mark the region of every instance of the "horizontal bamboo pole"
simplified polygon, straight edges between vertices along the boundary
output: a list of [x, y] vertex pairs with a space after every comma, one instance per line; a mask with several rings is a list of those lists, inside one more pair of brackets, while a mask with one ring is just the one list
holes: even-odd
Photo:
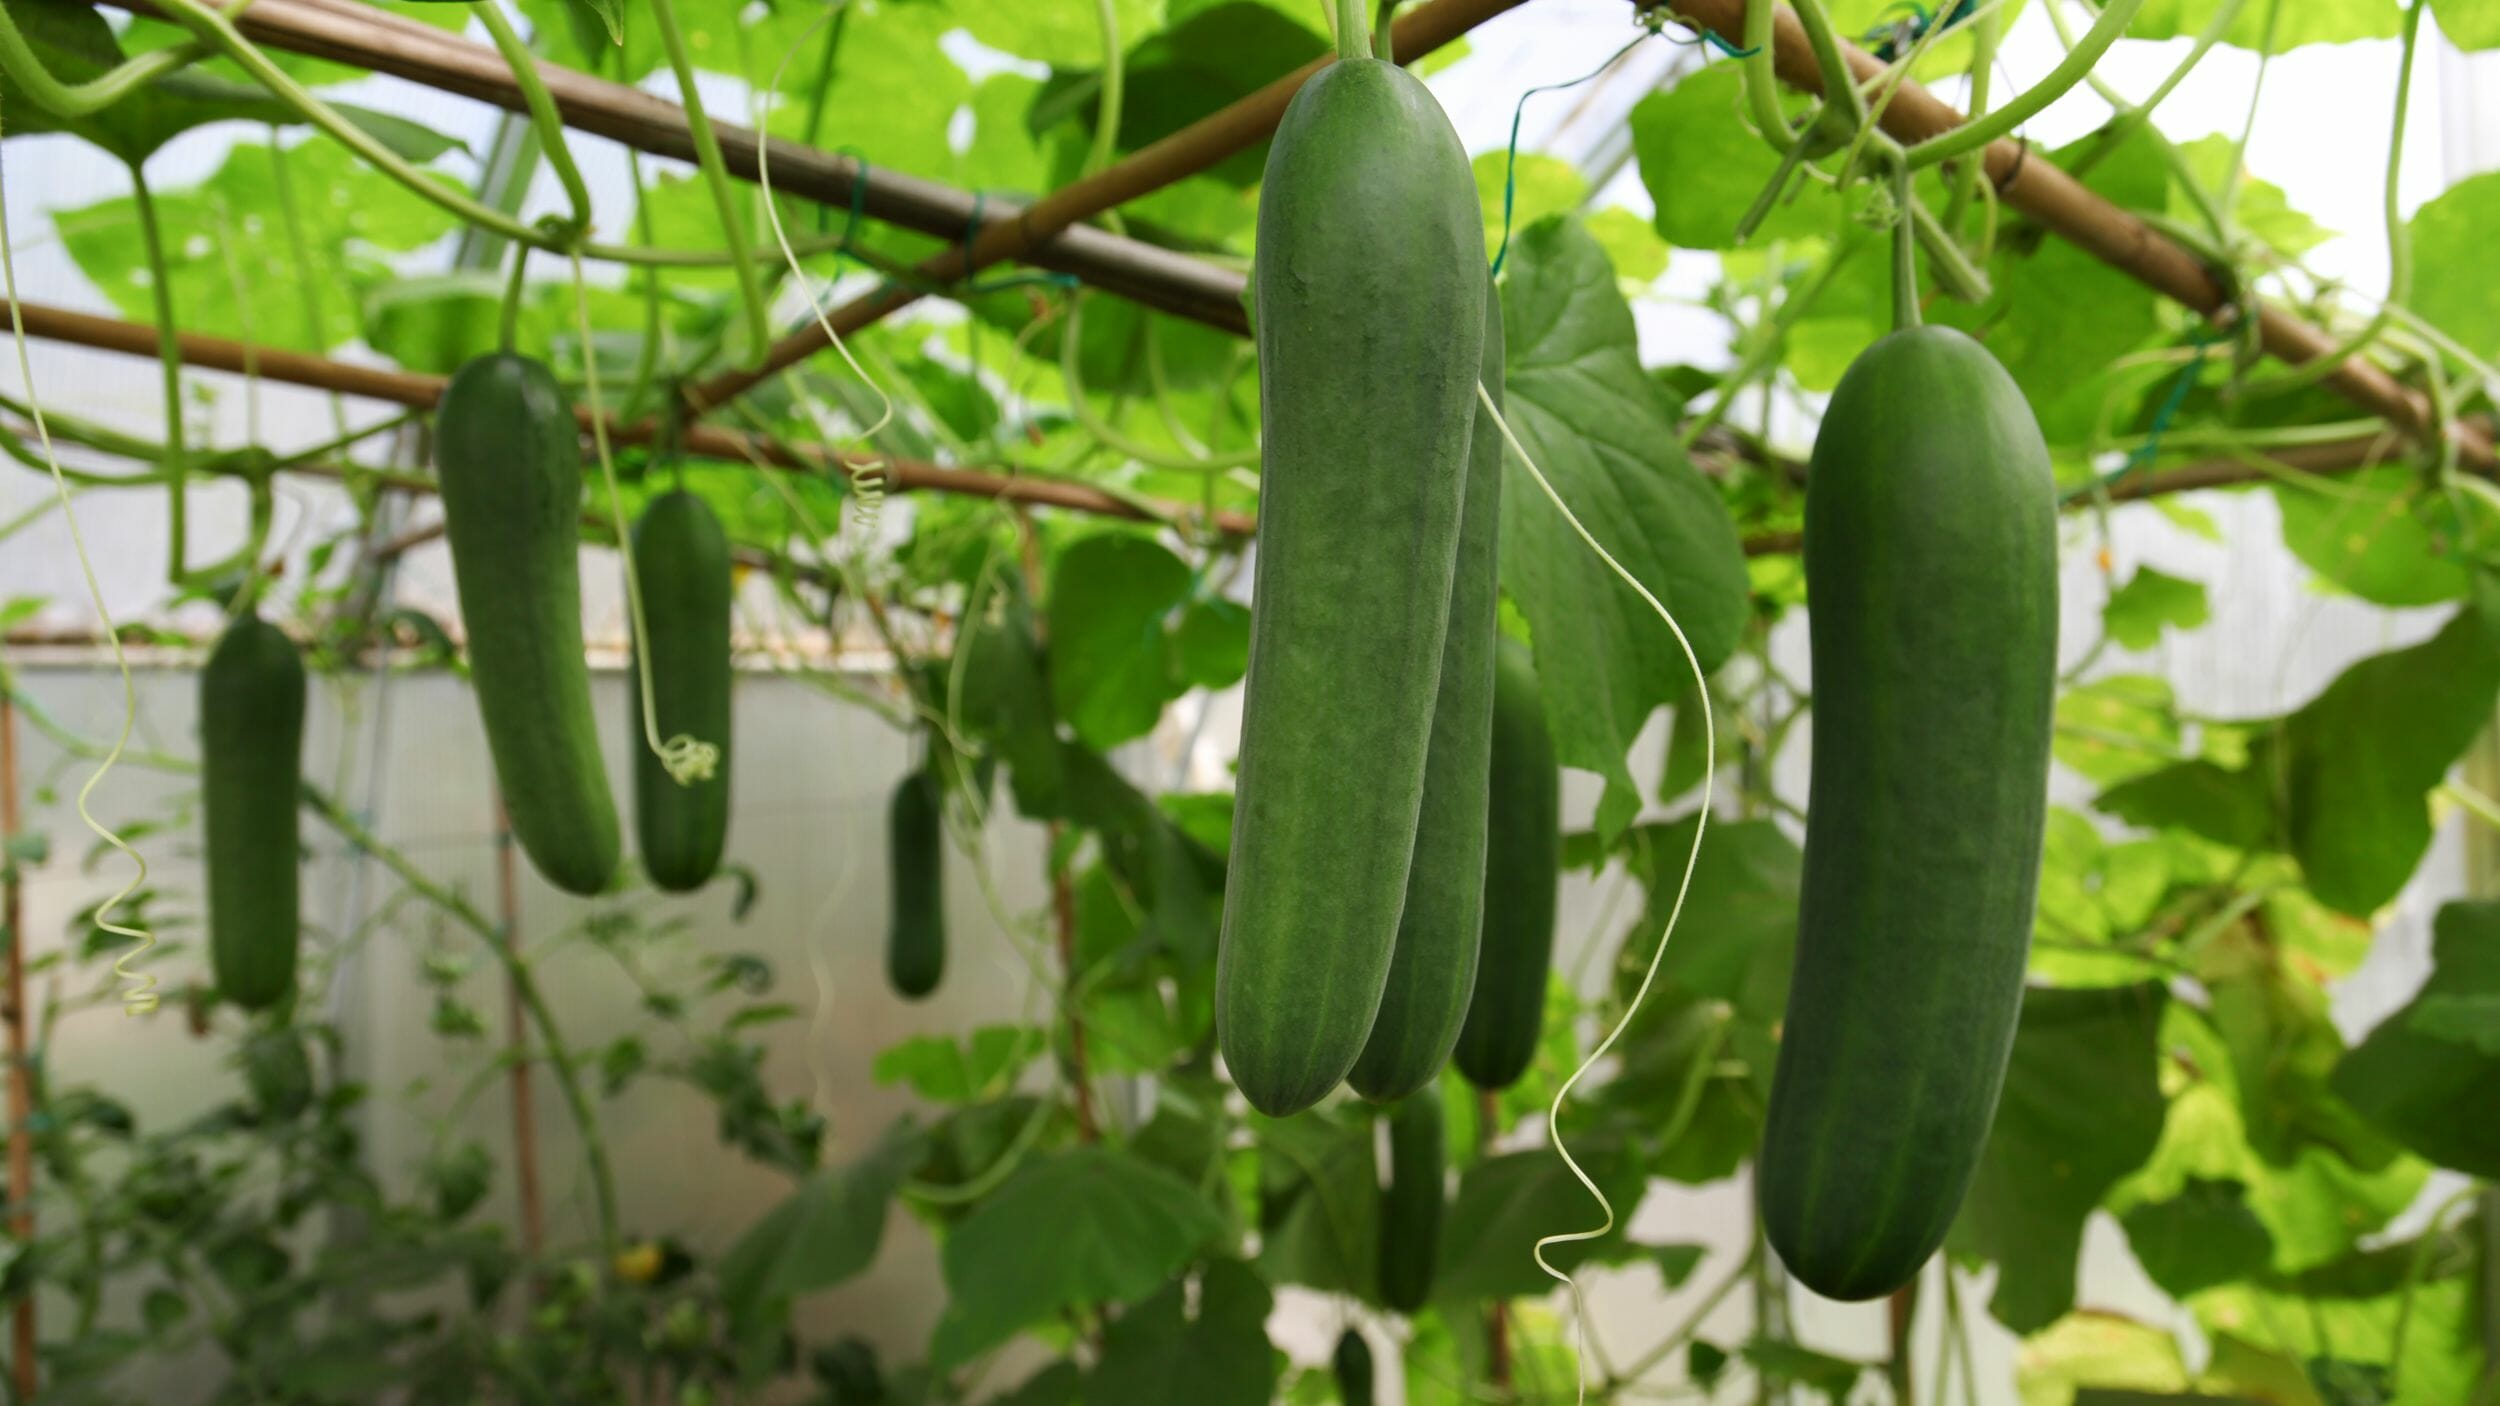
[[[2156, 291], [2212, 320], [2231, 307], [2225, 288], [2194, 254], [2095, 193], [2050, 161], [2029, 158], [2018, 141], [2000, 139], [1984, 149], [1984, 169], [2006, 205]], [[2322, 382], [2352, 402], [2425, 442], [2437, 439], [2437, 416], [2428, 399], [2358, 354], [2346, 358]], [[1913, 145], [1962, 125], [1967, 118], [1913, 80], [1903, 80], [1885, 106], [1880, 124], [1895, 140]], [[2267, 351], [2289, 365], [2300, 365], [2332, 353], [2339, 343], [2334, 336], [2274, 305], [2257, 307], [2258, 335]], [[1782, 6], [1775, 17], [1774, 60], [1779, 77], [1792, 86], [1819, 96], [1823, 82], [1809, 42], [1794, 13]], [[1724, 36], [1741, 34], [1747, 0], [1669, 0], [1669, 8], [1684, 21]], [[2480, 427], [2461, 424], [2450, 429], [2464, 463], [2487, 472], [2496, 466], [2491, 435]], [[1861, 83], [1884, 72], [1884, 64], [1853, 46], [1844, 44], [1845, 56]]]
[[[1012, 218], [987, 225], [973, 241], [926, 259], [916, 270], [923, 281], [945, 286], [1000, 262], [1029, 258], [1030, 251], [1080, 223], [1204, 171], [1271, 136], [1295, 92], [1332, 59], [1318, 58], [1219, 111], [1041, 198]], [[1398, 17], [1393, 28], [1394, 50], [1400, 62], [1411, 62], [1437, 50], [1525, 0], [1432, 0]], [[697, 413], [722, 404], [828, 345], [822, 329], [812, 323], [776, 344], [759, 367], [729, 371], [687, 389], [687, 406]], [[835, 310], [829, 321], [840, 335], [849, 337], [920, 298], [913, 289], [888, 284]]]
[[[234, 23], [247, 38], [266, 47], [351, 64], [524, 114], [527, 107], [518, 84], [497, 50], [375, 6], [344, 0], [256, 0]], [[1064, 228], [1018, 244], [1015, 257], [1168, 313], [1237, 333], [1247, 330], [1239, 273], [1175, 251], [1089, 227]], [[985, 197], [791, 141], [773, 139], [768, 153], [773, 190], [847, 210], [856, 193], [862, 215], [948, 241], [960, 241], [974, 231], [1013, 223], [1024, 211], [1019, 201]], [[639, 89], [543, 61], [539, 70], [566, 126], [646, 153], [692, 163], [696, 158], [687, 116], [681, 106]], [[724, 166], [738, 180], [757, 181], [761, 138], [751, 128], [715, 121]], [[137, 13], [163, 15], [149, 0], [101, 0]]]
[[[886, 466], [888, 491], [932, 491], [1067, 509], [1130, 520], [1176, 522], [1196, 519], [1199, 509], [1186, 505], [1157, 503], [1145, 506], [1077, 481], [996, 473], [885, 456], [837, 455], [795, 447], [774, 439], [703, 425], [688, 425], [680, 440], [689, 451], [724, 460], [752, 459], [790, 470], [821, 473], [837, 467], [848, 477], [881, 460]], [[188, 332], [177, 335], [177, 350], [185, 365], [244, 375], [428, 410], [439, 401], [446, 378], [426, 374], [357, 366], [317, 356]], [[19, 306], [28, 336], [147, 358], [158, 356], [158, 331], [146, 325], [23, 301]], [[656, 422], [621, 424], [609, 420], [613, 444], [649, 443], [661, 433]], [[1213, 520], [1216, 531], [1239, 537], [1253, 530], [1248, 515], [1223, 511]], [[592, 416], [579, 406], [575, 412], [587, 433]]]

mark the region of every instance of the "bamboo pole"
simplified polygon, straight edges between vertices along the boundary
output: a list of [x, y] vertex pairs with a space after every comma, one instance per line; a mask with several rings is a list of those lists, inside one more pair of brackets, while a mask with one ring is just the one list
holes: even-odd
[[[234, 21], [245, 37], [266, 47], [350, 64], [526, 114], [521, 87], [495, 49], [374, 6], [343, 0], [257, 0]], [[1017, 257], [1165, 312], [1235, 332], [1247, 331], [1238, 274], [1185, 254], [1093, 228], [1065, 228], [1019, 247]], [[769, 145], [773, 189], [847, 211], [856, 197], [862, 215], [951, 242], [981, 228], [1013, 223], [1023, 211], [1019, 202], [984, 197], [842, 155], [775, 138]], [[539, 71], [566, 126], [646, 153], [692, 163], [696, 152], [682, 107], [652, 93], [544, 61]], [[714, 122], [724, 164], [731, 176], [751, 183], [758, 180], [760, 136], [750, 127]], [[163, 15], [149, 0], [104, 0], [139, 14]]]
[[[1215, 113], [1041, 198], [1012, 218], [989, 224], [973, 240], [927, 259], [916, 269], [922, 280], [944, 286], [997, 263], [1029, 257], [1029, 252], [1078, 224], [1203, 171], [1270, 137], [1295, 93], [1332, 59], [1318, 58]], [[1432, 0], [1400, 17], [1394, 27], [1394, 48], [1400, 62], [1414, 62], [1525, 0]], [[724, 403], [828, 345], [822, 329], [812, 323], [776, 344], [758, 367], [725, 372], [686, 390], [688, 408], [698, 414]], [[849, 337], [920, 298], [913, 289], [888, 284], [836, 310], [829, 320], [840, 335]]]
[[[2194, 254], [2095, 193], [2050, 161], [2030, 158], [2018, 141], [2001, 139], [1985, 148], [1982, 167], [2006, 205], [2036, 220], [2046, 229], [2211, 321], [2231, 309], [2225, 287]], [[2425, 442], [2437, 439], [2437, 416], [2428, 399], [2359, 354], [2347, 357], [2323, 382], [2344, 397]], [[1882, 112], [1881, 128], [1903, 144], [1914, 144], [1961, 126], [1967, 118], [1913, 80], [1903, 80]], [[2338, 339], [2275, 305], [2257, 306], [2257, 332], [2267, 352], [2295, 367], [2335, 351]], [[1780, 78], [1804, 92], [1821, 94], [1821, 74], [1806, 35], [1793, 13], [1783, 6], [1777, 10], [1773, 58]], [[1669, 8], [1688, 24], [1722, 35], [1740, 34], [1747, 0], [1667, 0]], [[2449, 431], [2466, 465], [2487, 471], [2496, 464], [2491, 436], [2479, 427], [2459, 425]], [[1861, 83], [1883, 73], [1884, 64], [1845, 42], [1844, 55]]]
[[[28, 1014], [25, 987], [23, 891], [15, 859], [0, 857], [6, 877], [0, 884], [0, 932], [7, 940], [5, 1002], [8, 1059], [7, 1084], [9, 1127], [7, 1159], [10, 1233], [22, 1245], [31, 1245], [34, 1236], [32, 1107], [27, 1037]], [[16, 712], [12, 698], [0, 691], [0, 846], [15, 841], [21, 830]], [[31, 1284], [12, 1310], [12, 1373], [16, 1399], [33, 1402], [39, 1385], [35, 1304]]]
[[[880, 461], [886, 465], [888, 490], [941, 492], [1066, 509], [1131, 520], [1175, 522], [1194, 519], [1200, 511], [1192, 506], [1123, 498], [1074, 480], [1003, 474], [883, 456], [823, 453], [764, 437], [702, 425], [688, 425], [679, 440], [688, 451], [723, 460], [754, 459], [784, 469], [823, 474], [837, 467], [849, 477]], [[186, 365], [337, 392], [419, 409], [430, 409], [440, 400], [445, 377], [359, 366], [301, 353], [186, 332], [176, 335], [177, 352]], [[23, 301], [19, 306], [28, 336], [148, 358], [158, 356], [158, 332], [150, 326]], [[623, 425], [609, 420], [611, 442], [625, 446], [657, 440], [662, 428], [655, 420]], [[1212, 526], [1228, 535], [1247, 535], [1252, 519], [1241, 513], [1219, 512]], [[575, 412], [587, 432], [592, 417], [579, 407]]]

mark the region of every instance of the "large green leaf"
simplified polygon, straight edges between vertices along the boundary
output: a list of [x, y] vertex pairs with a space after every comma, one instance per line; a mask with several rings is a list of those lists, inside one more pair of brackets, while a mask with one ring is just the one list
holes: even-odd
[[2440, 33], [2457, 48], [2472, 51], [2500, 47], [2500, 7], [2489, 0], [2431, 0], [2432, 11], [2438, 22]]
[[2317, 898], [2342, 911], [2364, 916], [2397, 895], [2428, 848], [2432, 831], [2426, 796], [2488, 722], [2500, 684], [2500, 651], [2479, 613], [2464, 608], [2433, 638], [2420, 645], [2361, 660], [2288, 720], [2282, 733], [2289, 844]]
[[[2346, 42], [2395, 36], [2401, 26], [2401, 8], [2396, 0], [2289, 0], [2279, 4], [2244, 4], [2223, 37], [2225, 42], [2254, 51], [2264, 43], [2270, 21], [2274, 27], [2270, 52], [2281, 53], [2309, 44]], [[2147, 0], [2126, 29], [2130, 38], [2157, 39], [2197, 36], [2208, 26], [2227, 0]], [[2450, 0], [2440, 7], [2444, 28], [2446, 10], [2457, 6], [2458, 0]]]
[[2057, 1320], [2074, 1303], [2076, 1268], [2085, 1221], [2111, 1187], [2150, 1156], [2160, 1139], [2165, 1103], [2158, 1083], [2156, 1038], [2166, 1000], [2162, 986], [2146, 985], [2085, 990], [2032, 989], [2027, 993], [1994, 1124], [1971, 1189], [1947, 1242], [1957, 1252], [1995, 1261], [2000, 1271], [1990, 1311], [2016, 1332], [2034, 1332]]
[[2113, 642], [2130, 650], [2148, 650], [2159, 642], [2165, 629], [2193, 630], [2210, 618], [2205, 588], [2200, 582], [2178, 578], [2148, 566], [2140, 568], [2121, 586], [2112, 592], [2103, 610], [2104, 627]]
[[777, 1328], [795, 1299], [839, 1283], [867, 1269], [878, 1253], [892, 1197], [925, 1148], [925, 1135], [907, 1120], [896, 1123], [863, 1158], [849, 1167], [821, 1170], [808, 1177], [785, 1200], [758, 1219], [722, 1258], [719, 1269], [722, 1297], [735, 1336], [742, 1339]]
[[1375, 1298], [1380, 1227], [1380, 1186], [1370, 1119], [1317, 1110], [1286, 1119], [1253, 1118], [1257, 1156], [1261, 1268], [1271, 1281]]
[[1105, 1330], [1101, 1355], [1085, 1382], [1082, 1397], [1088, 1406], [1165, 1406], [1186, 1400], [1196, 1406], [1267, 1406], [1274, 1390], [1277, 1366], [1264, 1328], [1273, 1300], [1266, 1283], [1244, 1262], [1226, 1259], [1212, 1262], [1200, 1278], [1193, 1312], [1185, 1285], [1175, 1282], [1118, 1318]]
[[1220, 1215], [1195, 1189], [1161, 1169], [1097, 1146], [1057, 1153], [1027, 1166], [953, 1230], [944, 1247], [942, 1262], [950, 1301], [931, 1345], [933, 1365], [958, 1366], [1063, 1309], [1080, 1305], [1130, 1302], [1156, 1291], [1224, 1228]]
[[[1486, 1158], [1467, 1169], [1445, 1218], [1434, 1290], [1436, 1298], [1459, 1301], [1539, 1295], [1561, 1286], [1535, 1262], [1536, 1242], [1550, 1235], [1598, 1228], [1605, 1218], [1596, 1201], [1550, 1148]], [[1545, 1249], [1546, 1260], [1565, 1272], [1596, 1257], [1620, 1254], [1627, 1221], [1645, 1182], [1637, 1153], [1623, 1144], [1584, 1139], [1576, 1142], [1572, 1152], [1615, 1208], [1614, 1229], [1602, 1238], [1554, 1244]]]
[[1190, 568], [1154, 539], [1130, 532], [1108, 532], [1079, 540], [1063, 550], [1052, 568], [1048, 608], [1054, 698], [1059, 712], [1088, 744], [1104, 750], [1151, 730], [1166, 704], [1183, 690], [1166, 637], [1166, 622], [1189, 592]]
[[[1733, 649], [1747, 608], [1747, 580], [1735, 530], [1719, 497], [1678, 448], [1672, 406], [1640, 366], [1633, 322], [1605, 254], [1579, 224], [1561, 218], [1532, 226], [1515, 240], [1505, 284], [1508, 415], [1522, 445], [1592, 536], [1674, 613], [1706, 672]], [[1665, 623], [1579, 539], [1514, 455], [1506, 456], [1501, 535], [1501, 580], [1529, 621], [1558, 755], [1563, 763], [1597, 772], [1608, 780], [1598, 827], [1609, 834], [1635, 814], [1641, 797], [1624, 758], [1653, 711], [1692, 688], [1689, 667]]]
[[2323, 481], [2289, 480], [2270, 486], [2281, 511], [2284, 544], [2325, 582], [2368, 602], [2390, 606], [2418, 606], [2466, 597], [2472, 573], [2455, 546], [2461, 534], [2452, 500], [2410, 466], [2390, 464]]
[[2374, 1029], [2334, 1070], [2333, 1087], [2365, 1115], [2411, 1150], [2437, 1164], [2485, 1178], [2500, 1177], [2500, 1119], [2490, 1115], [2500, 1107], [2500, 902], [2452, 902], [2441, 909], [2434, 924], [2434, 970], [2413, 1000]]
[[2500, 281], [2490, 277], [2488, 232], [2500, 218], [2500, 172], [2490, 172], [2461, 179], [2422, 206], [2413, 217], [2410, 230], [2414, 259], [2413, 293], [2406, 305], [2480, 356], [2500, 355]]
[[[1641, 179], [1653, 199], [1655, 228], [1670, 244], [1695, 249], [1732, 249], [1737, 224], [1771, 181], [1781, 157], [1751, 126], [1740, 65], [1716, 64], [1687, 71], [1672, 87], [1643, 99], [1631, 114], [1630, 126]], [[1826, 186], [1809, 181], [1792, 201], [1776, 206], [1753, 235], [1757, 246], [1782, 238], [1830, 236], [1837, 231], [1844, 214]]]
[[2168, 1200], [2143, 1204], [2129, 1211], [2122, 1220], [2132, 1249], [2148, 1276], [2175, 1298], [2265, 1271], [2274, 1257], [2271, 1234], [2245, 1203], [2245, 1187], [2235, 1182], [2198, 1179], [2191, 1179], [2179, 1195]]

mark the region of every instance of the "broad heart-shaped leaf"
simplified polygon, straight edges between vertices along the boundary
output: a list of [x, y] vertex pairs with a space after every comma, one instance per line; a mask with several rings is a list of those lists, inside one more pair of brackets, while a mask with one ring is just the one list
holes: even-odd
[[2210, 616], [2204, 584], [2176, 577], [2150, 567], [2139, 567], [2126, 583], [2113, 591], [2103, 609], [2104, 627], [2112, 641], [2130, 650], [2147, 650], [2159, 642], [2164, 628], [2191, 630], [2205, 623]]
[[932, 1342], [931, 1363], [942, 1368], [957, 1366], [1013, 1337], [1021, 1329], [1073, 1305], [1130, 1302], [1156, 1291], [1224, 1227], [1221, 1216], [1197, 1190], [1161, 1169], [1100, 1147], [1081, 1147], [1031, 1163], [961, 1223], [944, 1244], [943, 1267], [950, 1301]]
[[1688, 819], [1630, 831], [1628, 869], [1645, 885], [1647, 900], [1617, 959], [1615, 989], [1627, 1001], [1642, 979], [1689, 861], [1694, 871], [1682, 917], [1658, 965], [1657, 986], [1732, 1003], [1766, 1026], [1777, 1021], [1785, 1004], [1803, 856], [1793, 839], [1769, 820], [1725, 822], [1710, 827], [1697, 859], [1692, 856], [1693, 823]]
[[1191, 578], [1188, 566], [1150, 536], [1117, 530], [1083, 538], [1064, 548], [1053, 565], [1048, 600], [1051, 678], [1057, 710], [1089, 745], [1104, 750], [1151, 730], [1166, 704], [1183, 690], [1166, 637], [1165, 621], [1187, 595]]
[[[1547, 1235], [1597, 1228], [1605, 1219], [1600, 1207], [1550, 1147], [1484, 1159], [1467, 1169], [1445, 1218], [1434, 1291], [1437, 1299], [1459, 1301], [1539, 1295], [1561, 1286], [1534, 1261], [1535, 1242]], [[1623, 1144], [1584, 1137], [1571, 1150], [1614, 1207], [1615, 1228], [1602, 1238], [1549, 1245], [1545, 1258], [1565, 1272], [1588, 1260], [1622, 1253], [1625, 1224], [1645, 1187], [1638, 1154]]]
[[2245, 1203], [2245, 1188], [2238, 1183], [2194, 1178], [2176, 1198], [2136, 1206], [2122, 1219], [2132, 1251], [2148, 1275], [2167, 1293], [2179, 1298], [2216, 1285], [2265, 1272], [2273, 1260], [2272, 1235]]
[[892, 1197], [925, 1148], [925, 1134], [907, 1119], [897, 1122], [868, 1154], [849, 1167], [823, 1169], [807, 1177], [783, 1202], [759, 1218], [719, 1262], [720, 1282], [733, 1336], [743, 1339], [777, 1331], [794, 1299], [837, 1284], [867, 1269], [878, 1253]]
[[[2400, 31], [2402, 6], [2395, 0], [2299, 0], [2279, 5], [2245, 4], [2223, 36], [2224, 42], [2253, 51], [2265, 43], [2270, 9], [2274, 26], [2271, 52], [2280, 54], [2304, 45], [2392, 37]], [[2147, 0], [2127, 27], [2129, 38], [2158, 39], [2198, 36], [2228, 0]], [[2446, 30], [2447, 11], [2478, 4], [2480, 0], [2446, 0], [2433, 4]]]
[[880, 1085], [903, 1081], [924, 1099], [945, 1103], [964, 1103], [992, 1095], [996, 1086], [1041, 1053], [1044, 1044], [1029, 1028], [1013, 1025], [989, 1025], [976, 1028], [965, 1042], [938, 1034], [913, 1037], [879, 1052], [871, 1071]]
[[2453, 902], [2440, 909], [2434, 925], [2434, 971], [2412, 1002], [2384, 1021], [2345, 1057], [2332, 1076], [2332, 1087], [2364, 1115], [2411, 1150], [2437, 1164], [2485, 1178], [2500, 1177], [2500, 1031], [2500, 902]]
[[2325, 582], [2373, 604], [2413, 607], [2466, 597], [2471, 582], [2466, 558], [2455, 546], [2463, 534], [2452, 500], [2407, 464], [2387, 464], [2323, 483], [2295, 480], [2269, 485], [2280, 509], [2284, 543]]
[[2321, 901], [2343, 912], [2365, 916], [2397, 895], [2429, 846], [2432, 831], [2425, 797], [2489, 720], [2500, 685], [2500, 650], [2480, 614], [2462, 608], [2437, 635], [2423, 644], [2361, 660], [2287, 720], [2282, 735], [2289, 840], [2311, 890]]
[[1380, 1185], [1370, 1119], [1316, 1109], [1287, 1119], [1252, 1118], [1258, 1149], [1258, 1215], [1261, 1234], [1260, 1265], [1269, 1280], [1376, 1299], [1380, 1225]]
[[[1774, 176], [1781, 158], [1751, 127], [1740, 64], [1714, 64], [1688, 72], [1672, 86], [1641, 100], [1629, 119], [1642, 182], [1653, 198], [1656, 231], [1672, 245], [1698, 249], [1732, 249], [1737, 225]], [[1768, 214], [1752, 237], [1757, 247], [1775, 239], [1832, 235], [1845, 217], [1825, 185], [1809, 180]], [[1792, 113], [1801, 105], [1788, 99]]]
[[2489, 172], [2460, 180], [2421, 207], [2410, 222], [2415, 262], [2413, 294], [2406, 305], [2480, 355], [2500, 351], [2500, 281], [2489, 277], [2488, 232], [2500, 218], [2500, 172]]
[[[1531, 227], [1515, 238], [1505, 283], [1507, 415], [1522, 445], [1588, 531], [1674, 614], [1706, 674], [1732, 651], [1747, 610], [1747, 577], [1735, 529], [1719, 497], [1678, 449], [1675, 421], [1663, 392], [1639, 365], [1633, 320], [1603, 251], [1576, 221], [1556, 218]], [[1688, 666], [1666, 624], [1580, 540], [1515, 455], [1506, 455], [1500, 549], [1502, 582], [1528, 620], [1559, 760], [1608, 779], [1597, 822], [1601, 836], [1611, 835], [1636, 813], [1641, 797], [1624, 757], [1652, 712], [1693, 687]]]
[[2080, 990], [2033, 988], [2027, 993], [1992, 1131], [1970, 1191], [1947, 1241], [1953, 1251], [1995, 1261], [2001, 1269], [1990, 1311], [2016, 1332], [2038, 1331], [2059, 1318], [2074, 1303], [2076, 1267], [2085, 1220], [2114, 1184], [2146, 1161], [2160, 1139], [2166, 1105], [2157, 1078], [2157, 1034], [2167, 996], [2160, 984]]
[[2432, 12], [2438, 21], [2441, 34], [2459, 49], [2471, 51], [2500, 47], [2500, 8], [2485, 0], [2431, 0]]
[[1186, 1401], [1193, 1406], [1268, 1406], [1276, 1383], [1276, 1362], [1264, 1326], [1274, 1301], [1266, 1283], [1243, 1261], [1224, 1259], [1211, 1262], [1199, 1280], [1194, 1314], [1188, 1311], [1187, 1286], [1176, 1281], [1118, 1318], [1105, 1330], [1101, 1356], [1084, 1383], [1085, 1406], [1165, 1406]]

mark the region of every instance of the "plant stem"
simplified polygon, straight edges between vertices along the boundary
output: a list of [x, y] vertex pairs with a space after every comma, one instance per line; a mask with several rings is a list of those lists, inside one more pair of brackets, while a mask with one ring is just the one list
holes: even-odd
[[1780, 105], [1779, 86], [1774, 57], [1775, 23], [1777, 0], [1746, 0], [1742, 40], [1746, 55], [1742, 61], [1746, 92], [1756, 124], [1766, 140], [1785, 150], [1797, 140]]
[[182, 400], [181, 356], [169, 268], [165, 257], [161, 226], [151, 192], [139, 161], [129, 162], [136, 219], [141, 237], [158, 337], [165, 424], [164, 465], [168, 486], [168, 580], [177, 583], [184, 581], [186, 564], [188, 454], [186, 450]]
[[152, 83], [207, 56], [210, 46], [196, 40], [129, 59], [101, 76], [75, 84], [64, 83], [51, 74], [25, 38], [6, 6], [0, 6], [0, 72], [15, 84], [35, 107], [64, 118], [79, 118], [97, 113]]
[[774, 340], [772, 326], [754, 260], [749, 252], [745, 226], [715, 133], [704, 110], [695, 75], [671, 0], [651, 0], [649, 9], [678, 86], [700, 170], [711, 195], [732, 257], [757, 359], [767, 354]]
[[[1987, 114], [1995, 60], [2002, 26], [2002, 13], [1996, 5], [1985, 6], [1975, 22], [1967, 117], [1974, 120]], [[1984, 168], [1984, 159], [1960, 163], [1942, 225], [1958, 243], [1961, 236], [1964, 217]], [[2225, 0], [2234, 5], [2240, 0]]]
[[1907, 158], [1912, 170], [1922, 169], [1948, 159], [1981, 150], [2000, 137], [2009, 134], [2085, 79], [2141, 7], [2144, 0], [2110, 0], [2091, 28], [2048, 76], [1998, 109], [1908, 149]]
[[[509, 67], [521, 91], [544, 155], [553, 167], [565, 191], [577, 234], [587, 234], [592, 222], [592, 202], [587, 186], [567, 147], [564, 123], [538, 70], [532, 50], [503, 14], [498, 0], [481, 0], [471, 6]], [[691, 98], [688, 103], [689, 118], [700, 127]]]
[[1922, 324], [1917, 280], [1917, 223], [1913, 210], [1916, 200], [1912, 170], [1905, 159], [1894, 163], [1893, 192], [1897, 207], [1893, 235], [1893, 295], [1894, 331], [1915, 329]]
[[1336, 50], [1339, 61], [1367, 58], [1370, 54], [1369, 29], [1369, 7], [1365, 0], [1337, 0]]

